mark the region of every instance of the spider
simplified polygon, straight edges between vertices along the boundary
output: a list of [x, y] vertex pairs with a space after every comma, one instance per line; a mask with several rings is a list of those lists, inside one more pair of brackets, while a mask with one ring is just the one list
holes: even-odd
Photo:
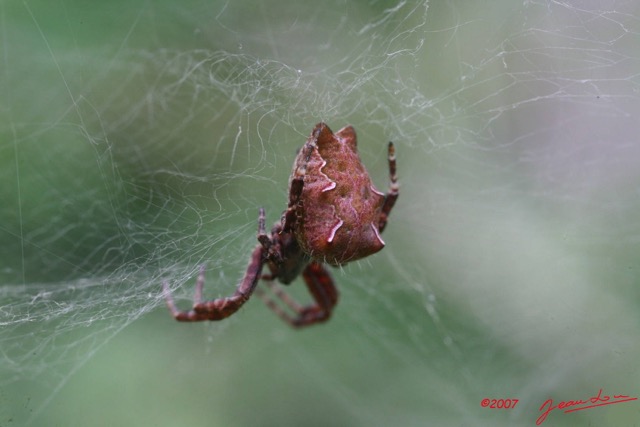
[[[329, 320], [338, 299], [338, 292], [330, 275], [323, 265], [339, 266], [378, 252], [386, 245], [379, 235], [387, 225], [388, 216], [399, 195], [394, 144], [390, 142], [388, 146], [388, 159], [390, 178], [389, 192], [385, 195], [376, 189], [358, 155], [356, 134], [353, 127], [347, 126], [335, 133], [324, 123], [318, 123], [304, 145], [298, 152], [289, 181], [289, 200], [287, 208], [268, 234], [265, 230], [265, 210], [259, 209], [257, 244], [252, 253], [245, 275], [232, 296], [202, 302], [202, 292], [205, 280], [205, 268], [201, 265], [196, 284], [192, 310], [182, 311], [177, 309], [167, 282], [162, 283], [168, 307], [175, 320], [188, 322], [225, 319], [237, 312], [255, 291], [276, 314], [293, 327], [304, 327]], [[314, 302], [303, 307], [287, 295], [282, 287], [273, 282], [277, 279], [281, 284], [289, 284], [301, 273]], [[273, 292], [271, 297], [256, 287], [261, 278]], [[271, 273], [261, 274], [265, 263]], [[277, 303], [273, 297], [280, 298], [281, 304]]]

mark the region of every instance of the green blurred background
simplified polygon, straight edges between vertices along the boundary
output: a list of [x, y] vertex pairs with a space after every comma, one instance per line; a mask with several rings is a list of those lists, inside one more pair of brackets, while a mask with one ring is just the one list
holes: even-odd
[[[557, 402], [618, 393], [640, 398], [639, 341], [640, 135], [640, 6], [616, 0], [609, 4], [529, 2], [318, 2], [114, 1], [0, 1], [0, 426], [327, 426], [533, 426], [546, 399]], [[296, 150], [321, 119], [335, 130], [349, 123], [357, 129], [361, 156], [380, 190], [387, 187], [386, 142], [396, 142], [401, 195], [384, 236], [387, 247], [377, 255], [332, 271], [342, 297], [330, 323], [300, 331], [291, 330], [257, 300], [252, 300], [236, 315], [221, 323], [178, 324], [167, 313], [159, 284], [168, 279], [182, 308], [189, 307], [198, 265], [207, 263], [206, 297], [230, 295], [243, 273], [255, 239], [258, 206], [266, 207], [268, 222], [276, 221], [287, 202], [287, 181]], [[543, 425], [635, 426], [640, 419], [640, 403], [635, 401], [568, 413], [555, 409]], [[520, 399], [515, 409], [481, 408], [482, 398]], [[290, 292], [303, 301], [309, 298], [298, 280]]]

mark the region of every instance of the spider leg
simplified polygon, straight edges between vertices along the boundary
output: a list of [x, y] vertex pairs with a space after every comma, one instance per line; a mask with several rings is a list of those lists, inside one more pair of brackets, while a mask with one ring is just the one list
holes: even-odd
[[389, 190], [385, 197], [384, 204], [383, 204], [379, 218], [378, 227], [380, 233], [383, 231], [387, 224], [388, 216], [392, 209], [399, 195], [399, 186], [397, 181], [395, 148], [392, 142], [389, 142], [388, 149], [388, 157], [390, 181]]
[[284, 211], [282, 221], [283, 224], [282, 229], [283, 232], [291, 232], [297, 219], [297, 209], [300, 204], [300, 198], [304, 185], [304, 175], [302, 171], [300, 176], [298, 176], [298, 171], [296, 171], [296, 177], [291, 182], [289, 192], [289, 204], [287, 210]]
[[263, 208], [260, 208], [259, 219], [259, 229], [257, 238], [260, 244], [264, 248], [265, 254], [265, 260], [269, 260], [272, 261], [278, 265], [281, 265], [283, 261], [281, 254], [281, 249], [278, 241], [273, 239], [272, 236], [279, 232], [279, 227], [273, 227], [271, 235], [267, 235], [265, 228], [265, 212]]
[[306, 150], [304, 159], [306, 160], [297, 167], [293, 173], [289, 189], [289, 203], [287, 209], [283, 214], [283, 223], [282, 232], [288, 232], [292, 230], [297, 219], [297, 213], [301, 203], [300, 198], [302, 194], [304, 186], [304, 179], [307, 169], [307, 165], [313, 152], [313, 150], [316, 146], [315, 139], [310, 142], [308, 142], [300, 149]]
[[[200, 267], [200, 271], [196, 283], [193, 306], [191, 310], [185, 311], [180, 311], [176, 306], [167, 281], [163, 281], [163, 290], [168, 308], [175, 319], [179, 321], [191, 322], [208, 320], [212, 321], [224, 319], [235, 313], [249, 299], [261, 277], [262, 268], [265, 262], [265, 256], [267, 249], [262, 244], [258, 244], [253, 251], [250, 260], [247, 270], [241, 282], [232, 296], [206, 301], [202, 301], [202, 291], [205, 279], [205, 270], [204, 265]], [[258, 236], [265, 234], [264, 229], [264, 210], [260, 208]]]
[[257, 290], [258, 295], [262, 298], [266, 305], [276, 313], [280, 318], [293, 327], [298, 328], [308, 326], [328, 320], [338, 300], [338, 292], [331, 277], [324, 267], [320, 263], [311, 262], [304, 270], [302, 274], [308, 289], [314, 300], [312, 304], [305, 306], [300, 305], [283, 290], [282, 287], [272, 282], [267, 282], [274, 295], [280, 299], [283, 303], [295, 313], [295, 317], [291, 315], [260, 289]]
[[[266, 283], [272, 293], [276, 296], [288, 307], [293, 311], [297, 313], [302, 311], [305, 308], [286, 293], [282, 286], [272, 281], [272, 277], [264, 276], [262, 278], [268, 281]], [[268, 296], [266, 292], [259, 287], [256, 292], [266, 305], [287, 323], [291, 323], [291, 316], [278, 305], [273, 299]]]

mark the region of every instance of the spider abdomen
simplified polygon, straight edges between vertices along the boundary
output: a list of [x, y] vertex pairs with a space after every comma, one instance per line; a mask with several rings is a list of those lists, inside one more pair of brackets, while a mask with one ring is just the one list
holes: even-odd
[[384, 203], [384, 195], [374, 187], [367, 171], [359, 158], [355, 131], [350, 125], [334, 134], [325, 123], [321, 123], [317, 125], [296, 159], [293, 176], [304, 174], [304, 183], [299, 202], [299, 213], [294, 229], [296, 239], [303, 251], [316, 260], [334, 265], [338, 265], [365, 257], [379, 251], [385, 246], [380, 236], [378, 227], [381, 210]]

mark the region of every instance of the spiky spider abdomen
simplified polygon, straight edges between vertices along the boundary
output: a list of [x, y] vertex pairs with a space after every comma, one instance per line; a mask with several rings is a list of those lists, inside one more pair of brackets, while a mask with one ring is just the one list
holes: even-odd
[[356, 134], [352, 126], [348, 126], [333, 134], [326, 125], [320, 124], [315, 128], [313, 133], [299, 152], [294, 164], [291, 181], [303, 174], [304, 185], [300, 196], [298, 217], [294, 227], [296, 239], [304, 252], [317, 261], [337, 265], [362, 258], [377, 252], [385, 246], [379, 234], [379, 221], [385, 195], [376, 189], [358, 155]]

